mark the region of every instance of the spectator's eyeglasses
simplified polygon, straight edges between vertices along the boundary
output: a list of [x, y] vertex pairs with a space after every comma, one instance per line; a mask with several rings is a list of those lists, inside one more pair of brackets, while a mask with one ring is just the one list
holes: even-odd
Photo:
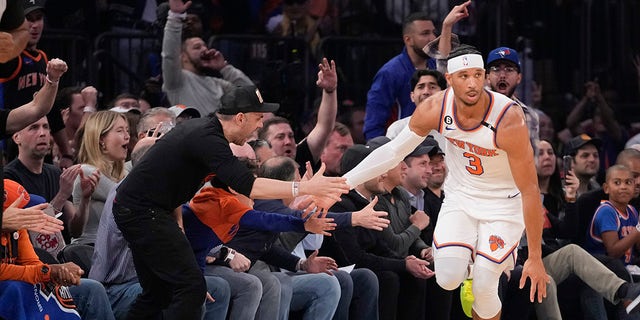
[[504, 71], [506, 73], [513, 73], [518, 71], [519, 70], [515, 67], [503, 67], [491, 66], [490, 68], [490, 72], [499, 73]]

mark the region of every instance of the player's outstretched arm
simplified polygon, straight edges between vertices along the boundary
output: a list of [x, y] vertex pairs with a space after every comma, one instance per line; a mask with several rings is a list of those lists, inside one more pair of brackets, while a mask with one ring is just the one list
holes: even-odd
[[432, 129], [437, 129], [440, 116], [440, 110], [437, 106], [441, 105], [443, 96], [442, 94], [437, 94], [423, 101], [416, 109], [410, 121], [409, 126], [404, 129], [394, 139], [375, 150], [353, 169], [346, 173], [343, 177], [347, 178], [347, 184], [352, 188], [386, 172], [395, 166], [401, 161], [421, 143]]

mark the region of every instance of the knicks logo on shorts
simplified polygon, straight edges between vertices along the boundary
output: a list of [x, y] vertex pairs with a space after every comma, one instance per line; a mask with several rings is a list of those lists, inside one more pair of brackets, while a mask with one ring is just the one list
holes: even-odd
[[491, 235], [489, 238], [489, 240], [490, 248], [492, 252], [497, 250], [499, 249], [503, 249], [505, 245], [505, 243], [503, 239], [499, 236], [495, 235]]

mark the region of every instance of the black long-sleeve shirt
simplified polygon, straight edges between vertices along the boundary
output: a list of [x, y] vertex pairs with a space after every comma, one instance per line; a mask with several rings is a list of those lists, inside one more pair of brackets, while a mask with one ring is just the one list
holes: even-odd
[[[396, 255], [388, 246], [383, 239], [381, 232], [360, 227], [348, 228], [334, 231], [333, 237], [325, 238], [321, 253], [335, 259], [339, 266], [344, 266], [354, 264], [359, 268], [367, 268], [373, 271], [406, 271], [406, 267], [404, 259]], [[351, 190], [348, 194], [342, 196], [342, 200], [334, 205], [330, 211], [339, 212], [346, 211], [351, 212], [360, 210], [370, 203], [355, 191], [355, 190]], [[334, 241], [329, 240], [333, 238]]]

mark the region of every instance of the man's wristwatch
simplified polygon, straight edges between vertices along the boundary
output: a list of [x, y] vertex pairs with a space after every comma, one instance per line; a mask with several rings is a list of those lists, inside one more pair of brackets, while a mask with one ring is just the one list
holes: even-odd
[[42, 281], [45, 282], [49, 282], [50, 280], [50, 269], [48, 265], [43, 265], [40, 270], [43, 276], [42, 277]]
[[223, 246], [220, 250], [220, 257], [223, 257], [225, 263], [230, 263], [233, 259], [235, 256], [236, 252], [234, 249]]

